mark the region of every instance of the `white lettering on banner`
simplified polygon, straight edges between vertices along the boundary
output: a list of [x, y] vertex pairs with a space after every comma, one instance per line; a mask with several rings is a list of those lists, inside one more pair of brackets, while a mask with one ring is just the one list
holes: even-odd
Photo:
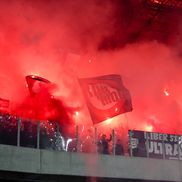
[[162, 143], [158, 143], [156, 142], [154, 143], [155, 147], [155, 153], [158, 154], [162, 154]]
[[172, 144], [165, 144], [165, 147], [166, 155], [174, 156], [178, 155], [178, 144], [170, 145]]
[[178, 153], [178, 145], [176, 144], [174, 144], [174, 149], [173, 154], [174, 156], [178, 155], [179, 151]]
[[[132, 130], [133, 136], [137, 137], [136, 138], [136, 139], [139, 138], [137, 146], [139, 149], [141, 148], [145, 147], [145, 152], [148, 152], [149, 156], [147, 157], [158, 158], [173, 159], [178, 160], [182, 160], [182, 135], [166, 134], [150, 132], [146, 132], [138, 131], [137, 132], [141, 132], [139, 134], [143, 133], [142, 134], [144, 135], [139, 135], [136, 133], [137, 135], [135, 136], [135, 129], [133, 132]], [[140, 155], [140, 150], [139, 150], [138, 155], [139, 157]], [[142, 145], [145, 144], [145, 146]], [[142, 150], [141, 152], [143, 152]], [[142, 156], [142, 153], [141, 154]]]
[[180, 137], [176, 135], [170, 135], [170, 142], [177, 142]]
[[172, 157], [172, 148], [171, 144], [165, 144], [165, 147], [166, 155], [171, 155]]
[[149, 144], [149, 151], [148, 149], [149, 153], [159, 154], [162, 154], [163, 152], [163, 150], [162, 143], [158, 142], [150, 141]]
[[[148, 149], [149, 153], [160, 154], [162, 155], [163, 153], [163, 144], [161, 142], [149, 141], [149, 147]], [[178, 155], [178, 151], [179, 151], [181, 156], [182, 152], [181, 150], [178, 150], [178, 144], [174, 144], [172, 145], [168, 143], [166, 143], [164, 144], [165, 148], [165, 155], [171, 156], [175, 156]]]
[[165, 134], [157, 133], [152, 133], [148, 132], [147, 134], [145, 131], [144, 136], [146, 140], [148, 135], [148, 140], [164, 141], [168, 141], [167, 136], [169, 135]]
[[123, 100], [123, 96], [121, 94], [116, 88], [112, 88], [112, 87], [106, 84], [100, 83], [96, 83], [98, 84], [89, 84], [88, 87], [88, 93], [90, 101], [94, 106], [100, 109], [108, 109], [115, 105], [118, 102]]
[[163, 134], [163, 141], [168, 141], [167, 138], [168, 135], [167, 134]]

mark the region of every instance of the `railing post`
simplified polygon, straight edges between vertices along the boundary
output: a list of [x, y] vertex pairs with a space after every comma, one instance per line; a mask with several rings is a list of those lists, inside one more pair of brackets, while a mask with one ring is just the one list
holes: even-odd
[[78, 129], [78, 125], [76, 125], [76, 151], [79, 152], [79, 136]]
[[112, 147], [113, 150], [112, 152], [114, 156], [115, 154], [115, 143], [116, 145], [115, 136], [115, 130], [113, 128], [112, 133], [112, 146], [113, 148]]
[[95, 139], [94, 143], [95, 141], [95, 145], [96, 153], [98, 152], [98, 144], [97, 146], [98, 142], [97, 129], [98, 128], [94, 128]]
[[[165, 159], [165, 151], [166, 153], [165, 148], [164, 138], [163, 136], [162, 143], [162, 147], [163, 155], [163, 159]], [[164, 137], [164, 134], [163, 135]]]
[[149, 158], [149, 145], [148, 136], [148, 132], [146, 132], [146, 146], [147, 158]]
[[41, 148], [40, 147], [40, 121], [38, 121], [37, 124], [37, 149]]
[[179, 136], [178, 139], [178, 160], [181, 160], [181, 155], [182, 147], [181, 149], [182, 141], [182, 136]]
[[133, 156], [132, 145], [132, 131], [130, 129], [129, 134], [129, 146], [130, 156], [132, 157]]
[[20, 144], [20, 133], [21, 123], [21, 119], [19, 117], [18, 122], [17, 135], [17, 145], [19, 148]]

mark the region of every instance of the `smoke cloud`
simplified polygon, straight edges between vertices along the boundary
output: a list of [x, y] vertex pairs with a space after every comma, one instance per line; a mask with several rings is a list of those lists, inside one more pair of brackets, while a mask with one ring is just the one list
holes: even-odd
[[[132, 129], [148, 130], [152, 126], [153, 131], [173, 133], [181, 133], [181, 115], [182, 99], [181, 95], [182, 89], [180, 85], [182, 81], [181, 72], [181, 46], [180, 42], [181, 32], [180, 15], [175, 12], [168, 12], [171, 21], [175, 19], [175, 32], [171, 27], [174, 23], [167, 22], [156, 25], [155, 23], [156, 17], [152, 18], [147, 21], [143, 19], [140, 13], [142, 10], [139, 1], [129, 0], [131, 1], [91, 0], [87, 1], [81, 0], [74, 1], [70, 0], [65, 1], [47, 0], [42, 1], [24, 0], [17, 1], [13, 0], [0, 1], [0, 81], [0, 97], [10, 100], [13, 108], [18, 103], [22, 103], [29, 94], [26, 87], [25, 78], [26, 75], [35, 74], [46, 78], [57, 85], [54, 94], [70, 106], [82, 108], [78, 117], [74, 115], [76, 122], [85, 125], [92, 125], [92, 123], [77, 81], [77, 77], [89, 77], [115, 73], [121, 75], [125, 85], [131, 92], [133, 103], [133, 111], [125, 115], [114, 117], [110, 123], [102, 123], [109, 129], [120, 126]], [[162, 26], [165, 26], [165, 37], [163, 31]], [[165, 15], [157, 15], [161, 17]]]

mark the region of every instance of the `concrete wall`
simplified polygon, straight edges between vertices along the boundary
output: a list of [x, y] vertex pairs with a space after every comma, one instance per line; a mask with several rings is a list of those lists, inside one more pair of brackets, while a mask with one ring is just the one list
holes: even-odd
[[24, 172], [44, 174], [64, 174], [68, 175], [89, 176], [121, 178], [137, 179], [154, 180], [177, 181], [182, 181], [182, 162], [174, 160], [164, 160], [141, 158], [137, 157], [133, 158], [127, 157], [92, 154], [74, 153], [70, 153], [55, 151], [39, 150], [35, 149], [19, 147], [4, 145], [0, 145], [0, 170], [4, 170], [20, 172]]

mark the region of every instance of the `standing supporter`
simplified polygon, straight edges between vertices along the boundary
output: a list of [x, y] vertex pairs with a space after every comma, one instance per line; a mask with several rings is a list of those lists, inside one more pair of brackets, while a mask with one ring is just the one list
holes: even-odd
[[105, 134], [104, 133], [101, 137], [101, 138], [98, 143], [98, 152], [104, 154], [109, 154], [109, 143], [112, 139], [112, 138], [111, 134], [109, 139], [107, 139]]
[[120, 139], [118, 139], [115, 146], [115, 155], [124, 155], [124, 149]]

